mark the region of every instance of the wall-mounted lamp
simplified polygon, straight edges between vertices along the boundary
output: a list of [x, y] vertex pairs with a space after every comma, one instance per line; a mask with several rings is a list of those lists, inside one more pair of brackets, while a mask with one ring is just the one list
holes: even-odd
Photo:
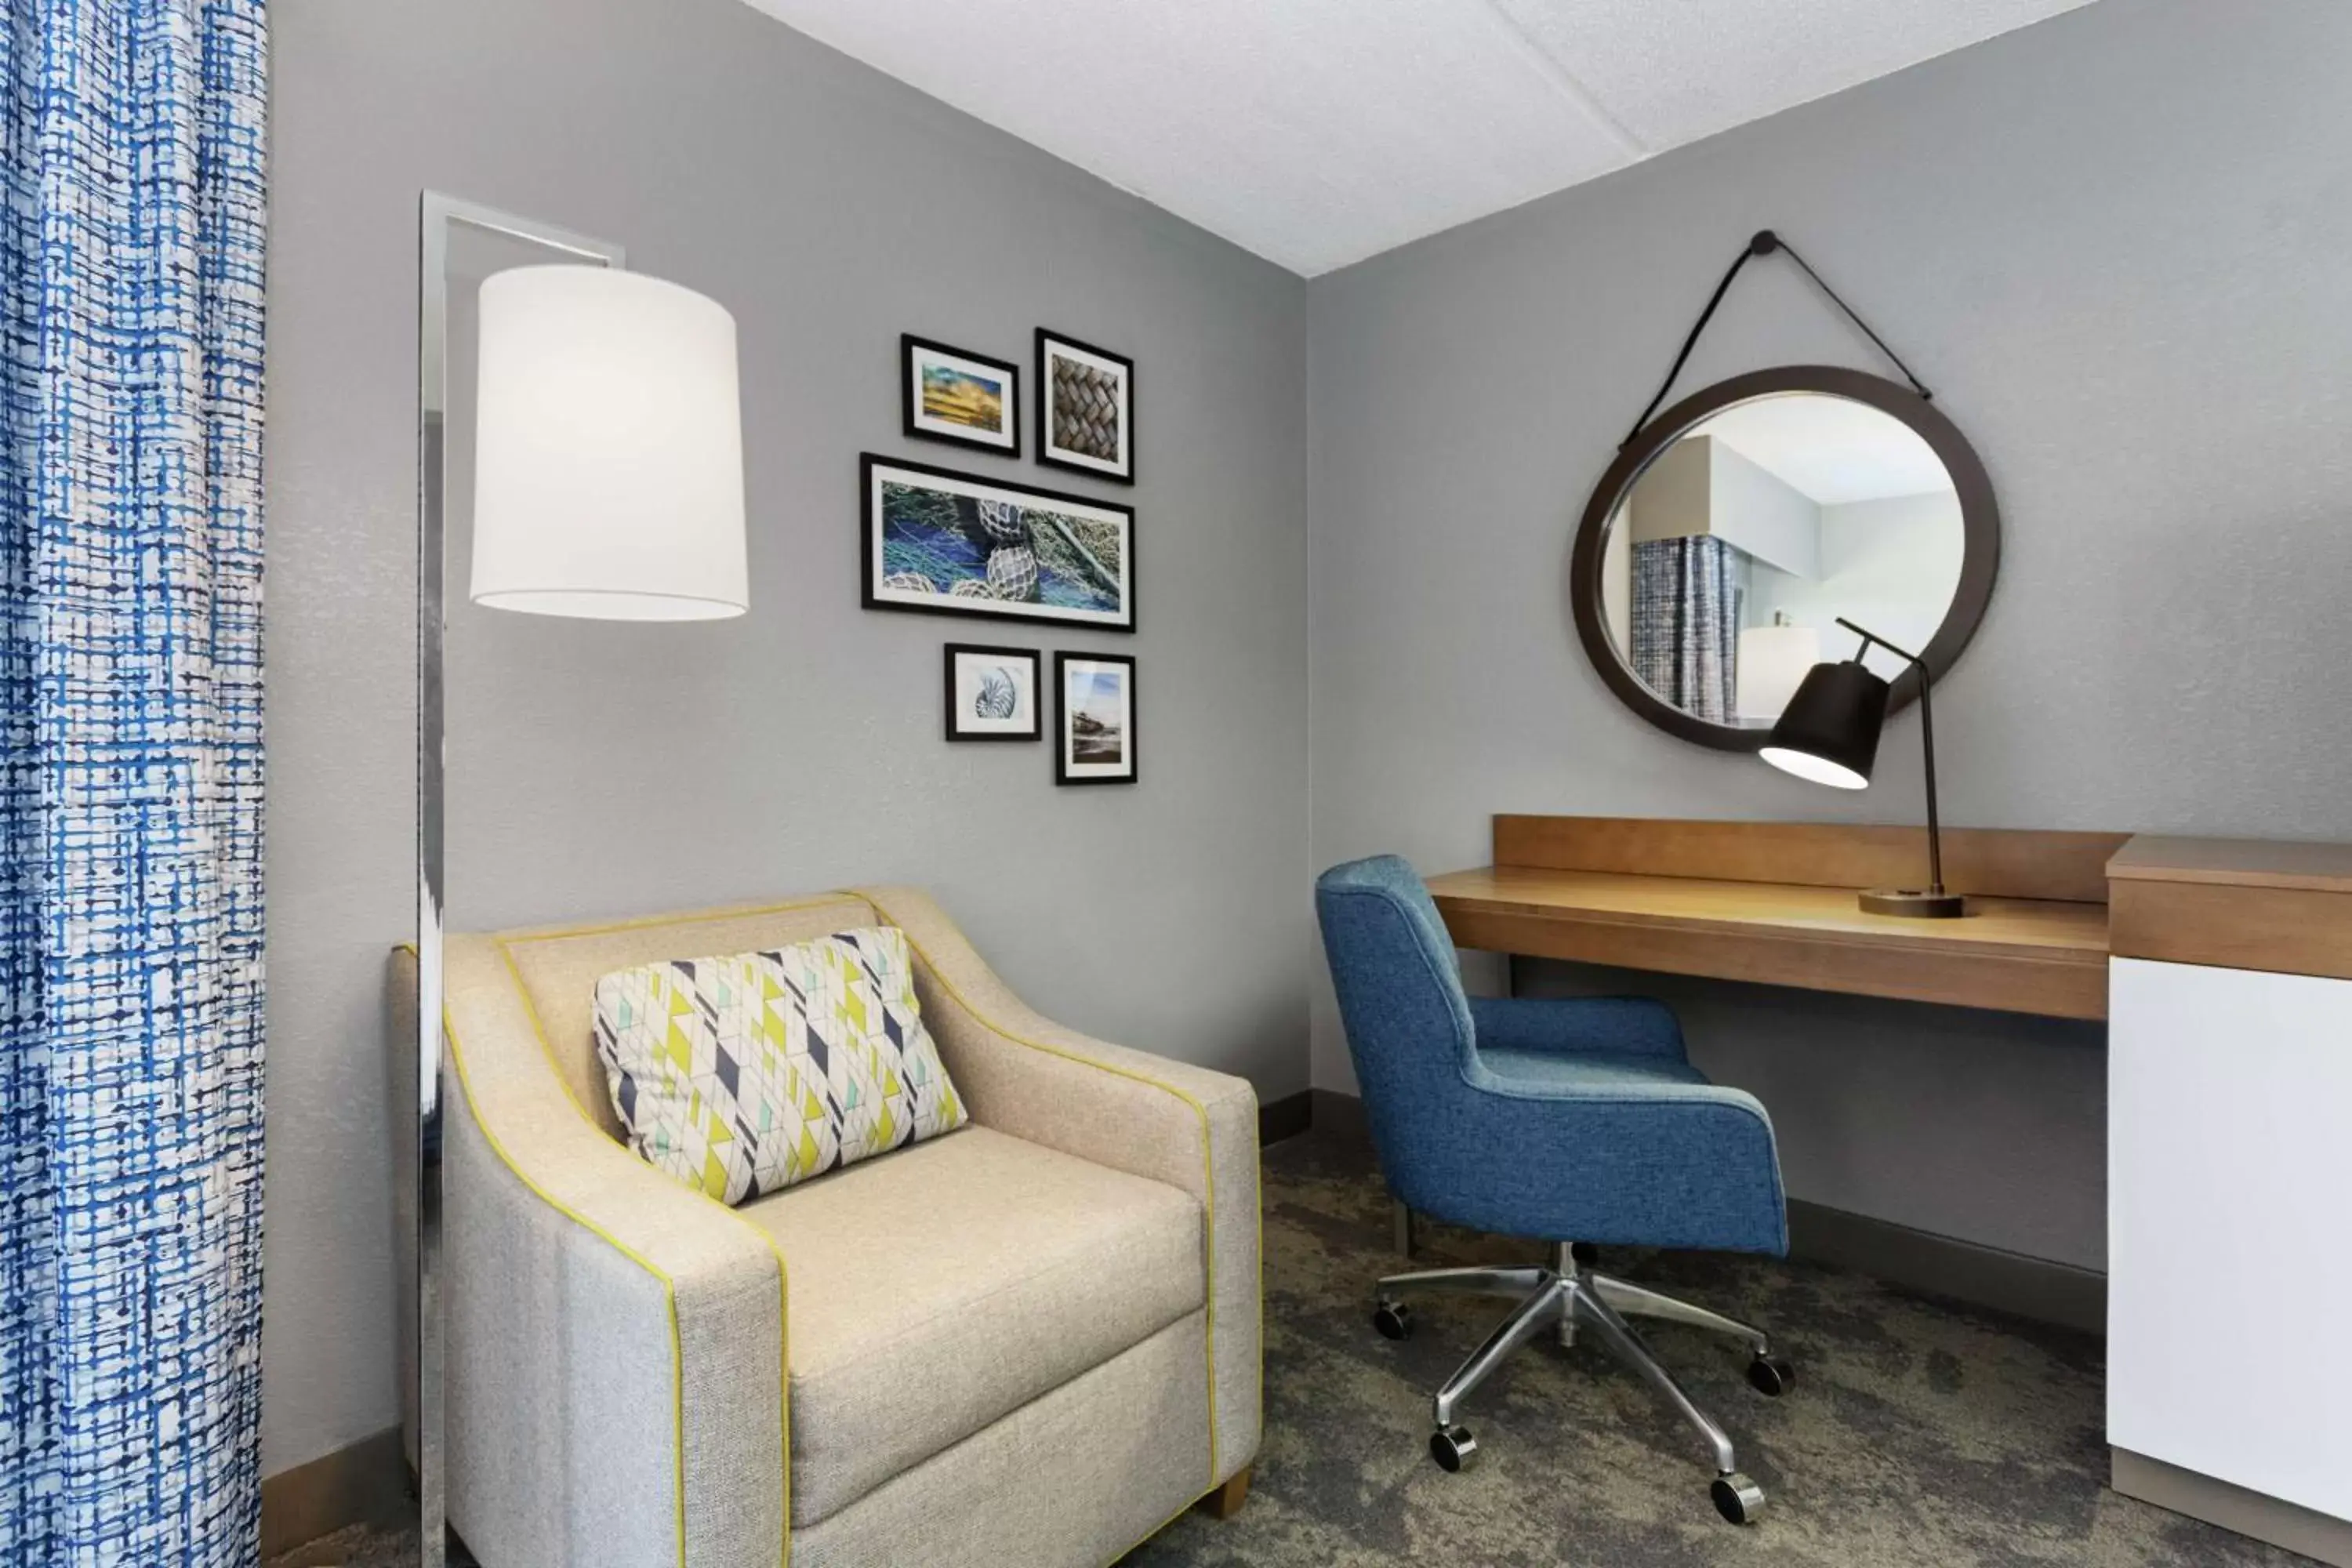
[[1859, 894], [1860, 907], [1868, 912], [1925, 918], [1958, 918], [1966, 913], [1963, 896], [1948, 892], [1943, 886], [1928, 671], [1918, 657], [1840, 616], [1836, 623], [1864, 639], [1853, 659], [1816, 664], [1797, 687], [1759, 754], [1764, 761], [1801, 778], [1838, 788], [1861, 789], [1869, 784], [1891, 689], [1890, 683], [1866, 668], [1862, 659], [1873, 644], [1911, 663], [1920, 673], [1919, 704], [1924, 742], [1930, 879], [1926, 889], [1873, 889]]

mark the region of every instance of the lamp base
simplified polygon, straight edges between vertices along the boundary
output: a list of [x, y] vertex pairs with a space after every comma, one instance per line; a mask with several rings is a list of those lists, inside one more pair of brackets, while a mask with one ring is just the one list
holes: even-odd
[[1865, 911], [1886, 915], [1917, 918], [1948, 919], [1962, 917], [1966, 913], [1964, 895], [1953, 893], [1911, 889], [1883, 889], [1864, 891], [1858, 895], [1859, 907]]

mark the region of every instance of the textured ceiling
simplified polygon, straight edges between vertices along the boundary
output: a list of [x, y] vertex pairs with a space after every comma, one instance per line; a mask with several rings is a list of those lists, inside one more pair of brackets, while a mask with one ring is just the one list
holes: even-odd
[[2084, 0], [749, 0], [786, 24], [1296, 271], [1310, 276], [2088, 2]]

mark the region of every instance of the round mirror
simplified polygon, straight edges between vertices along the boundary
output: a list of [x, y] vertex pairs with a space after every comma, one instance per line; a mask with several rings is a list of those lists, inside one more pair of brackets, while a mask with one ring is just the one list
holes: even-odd
[[[1753, 373], [1701, 390], [1647, 424], [1611, 467], [1586, 508], [1572, 559], [1571, 593], [1580, 635], [1597, 668], [1621, 698], [1650, 721], [1688, 740], [1730, 751], [1759, 748], [1796, 685], [1815, 661], [1853, 658], [1858, 640], [1836, 624], [1843, 617], [1917, 655], [1940, 679], [1981, 620], [1997, 567], [2000, 523], [1990, 485], [1980, 461], [1954, 425], [1916, 393], [1876, 375], [1809, 365]], [[1895, 683], [1891, 709], [1916, 700], [1918, 673], [1875, 649], [1867, 662]]]

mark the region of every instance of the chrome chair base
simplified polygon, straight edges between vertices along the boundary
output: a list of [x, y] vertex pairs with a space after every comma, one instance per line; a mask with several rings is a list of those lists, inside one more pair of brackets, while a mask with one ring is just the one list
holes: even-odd
[[1511, 1352], [1549, 1330], [1565, 1345], [1573, 1345], [1580, 1331], [1587, 1331], [1636, 1373], [1702, 1437], [1717, 1470], [1710, 1493], [1718, 1511], [1734, 1523], [1752, 1522], [1765, 1504], [1761, 1488], [1738, 1470], [1734, 1447], [1725, 1431], [1691, 1400], [1626, 1320], [1636, 1317], [1692, 1326], [1747, 1342], [1752, 1353], [1748, 1376], [1759, 1392], [1775, 1397], [1793, 1381], [1788, 1363], [1773, 1353], [1769, 1335], [1753, 1326], [1581, 1266], [1576, 1247], [1561, 1243], [1549, 1268], [1453, 1268], [1399, 1274], [1381, 1279], [1373, 1319], [1375, 1330], [1392, 1341], [1410, 1337], [1413, 1323], [1406, 1297], [1434, 1292], [1495, 1297], [1517, 1300], [1518, 1305], [1444, 1384], [1433, 1400], [1432, 1458], [1449, 1472], [1473, 1464], [1479, 1449], [1473, 1433], [1454, 1418], [1463, 1402]]

